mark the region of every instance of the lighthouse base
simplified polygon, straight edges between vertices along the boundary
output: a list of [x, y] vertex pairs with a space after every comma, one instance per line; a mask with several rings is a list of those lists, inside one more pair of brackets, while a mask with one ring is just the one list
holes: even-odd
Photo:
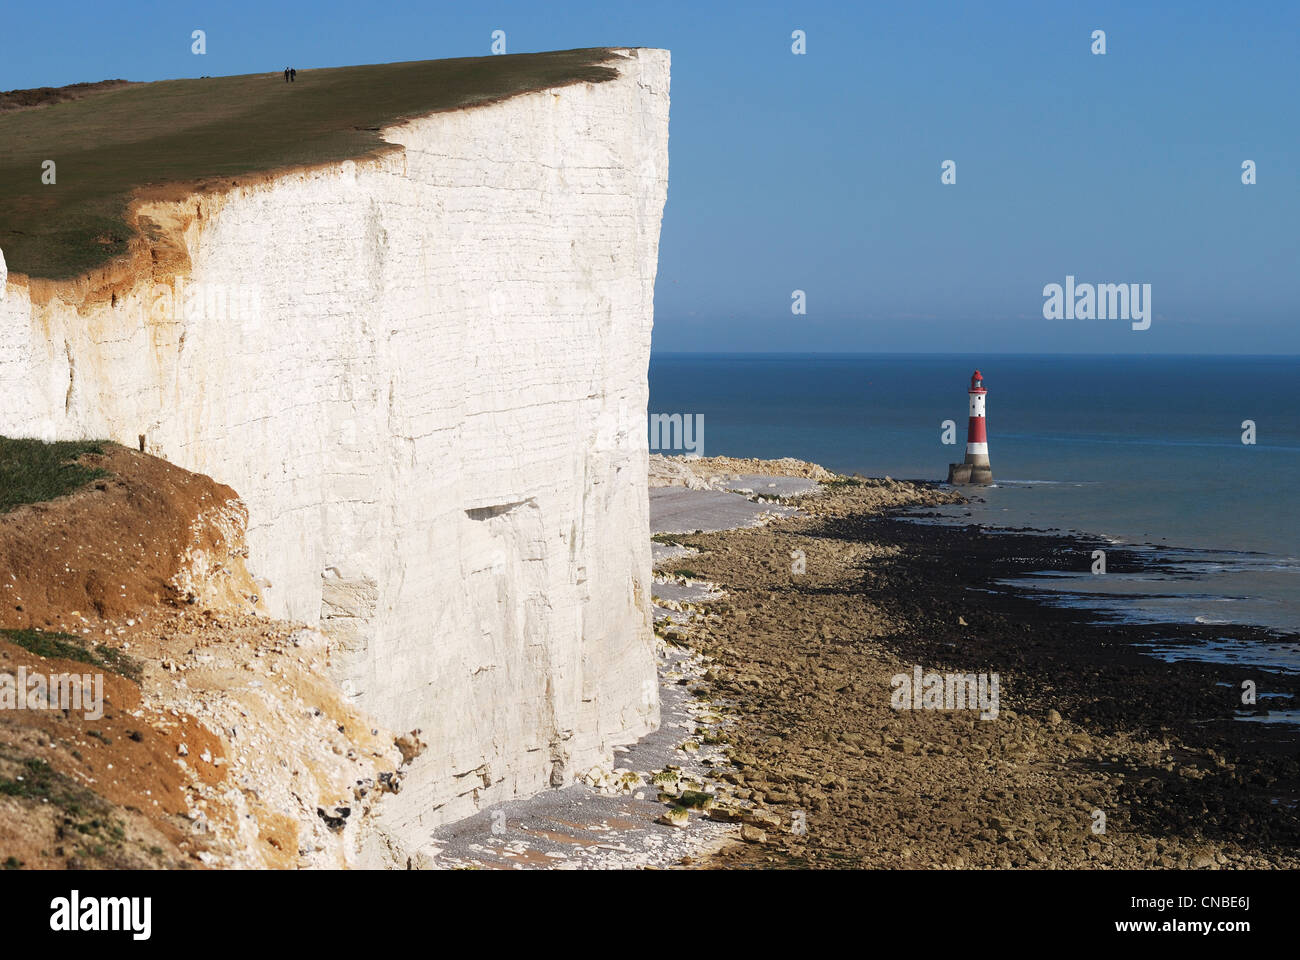
[[954, 485], [973, 484], [989, 484], [993, 482], [993, 477], [991, 468], [988, 464], [950, 463], [947, 482]]

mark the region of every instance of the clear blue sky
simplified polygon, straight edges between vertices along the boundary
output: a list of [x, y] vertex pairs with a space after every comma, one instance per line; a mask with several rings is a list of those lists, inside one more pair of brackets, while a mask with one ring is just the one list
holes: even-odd
[[[673, 53], [670, 193], [662, 237], [655, 338], [656, 350], [1140, 352], [1300, 353], [1300, 46], [1300, 3], [1214, 3], [888, 3], [518, 2], [126, 2], [9, 3], [0, 40], [0, 90], [119, 77], [138, 80], [487, 54], [493, 29], [506, 30], [509, 53], [601, 45], [666, 47]], [[1151, 283], [1155, 317], [1150, 330], [1137, 333], [1118, 320], [1043, 320], [1041, 288], [1070, 274], [1082, 281]], [[207, 31], [207, 56], [190, 54], [191, 30]], [[808, 315], [790, 314], [793, 289], [807, 291]], [[1107, 55], [1090, 54], [1092, 30], [1106, 30]], [[791, 54], [792, 30], [807, 31], [807, 55]], [[957, 162], [957, 185], [939, 183], [944, 160]], [[1241, 185], [1241, 162], [1257, 163], [1257, 185]]]

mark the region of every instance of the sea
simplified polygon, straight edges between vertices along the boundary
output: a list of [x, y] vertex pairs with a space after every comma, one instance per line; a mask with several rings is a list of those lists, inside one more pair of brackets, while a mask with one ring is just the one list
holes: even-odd
[[1283, 633], [1300, 633], [1300, 524], [1295, 485], [1300, 478], [1300, 356], [917, 355], [652, 354], [649, 371], [650, 413], [689, 416], [702, 427], [702, 454], [811, 460], [839, 473], [944, 481], [949, 463], [964, 459], [970, 377], [978, 368], [988, 391], [986, 422], [994, 485], [964, 489], [981, 498], [969, 507], [949, 509], [951, 522], [1090, 534], [1159, 559], [1158, 572], [1093, 574], [1091, 557], [1083, 557], [1077, 574], [1038, 575], [1021, 584], [1051, 591], [1052, 603], [1106, 611], [1107, 617], [1156, 623], [1253, 624], [1279, 631], [1277, 650], [1242, 652], [1226, 637], [1221, 647], [1154, 649], [1151, 655], [1232, 661], [1261, 655], [1276, 669], [1300, 671], [1300, 645]]

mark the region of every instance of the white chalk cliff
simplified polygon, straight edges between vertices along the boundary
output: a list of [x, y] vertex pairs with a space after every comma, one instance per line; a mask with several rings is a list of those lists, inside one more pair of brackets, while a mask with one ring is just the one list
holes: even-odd
[[388, 798], [364, 862], [406, 865], [435, 826], [491, 803], [566, 782], [658, 724], [658, 704], [650, 618], [645, 411], [658, 241], [667, 183], [669, 56], [665, 50], [629, 50], [613, 62], [619, 78], [519, 95], [494, 104], [413, 119], [383, 131], [399, 148], [376, 157], [274, 176], [227, 191], [141, 207], [139, 214], [175, 232], [189, 266], [178, 282], [201, 297], [189, 310], [159, 311], [156, 275], [96, 295], [93, 282], [44, 297], [24, 275], [0, 284], [0, 434], [57, 439], [108, 437], [234, 486], [249, 509], [249, 569], [269, 584], [262, 596], [271, 615], [319, 624], [331, 641], [332, 668], [348, 696], [392, 730], [418, 729], [427, 749], [413, 762], [402, 793]]

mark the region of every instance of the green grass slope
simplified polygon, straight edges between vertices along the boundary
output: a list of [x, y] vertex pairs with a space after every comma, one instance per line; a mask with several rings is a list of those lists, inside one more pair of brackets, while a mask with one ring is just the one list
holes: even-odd
[[[534, 90], [580, 82], [601, 82], [617, 76], [609, 49], [594, 49], [414, 62], [299, 71], [295, 84], [285, 84], [282, 73], [165, 81], [133, 85], [39, 108], [0, 113], [0, 243], [10, 271], [53, 280], [73, 278], [126, 252], [130, 230], [124, 218], [132, 189], [224, 178], [357, 157], [383, 145], [378, 128], [403, 118], [490, 102]], [[42, 162], [56, 161], [57, 184], [42, 184]]]
[[33, 439], [14, 439], [0, 436], [0, 515], [22, 505], [47, 501], [71, 493], [90, 482], [108, 475], [104, 471], [81, 465], [75, 461], [86, 453], [104, 453], [104, 441], [63, 441], [48, 443]]

